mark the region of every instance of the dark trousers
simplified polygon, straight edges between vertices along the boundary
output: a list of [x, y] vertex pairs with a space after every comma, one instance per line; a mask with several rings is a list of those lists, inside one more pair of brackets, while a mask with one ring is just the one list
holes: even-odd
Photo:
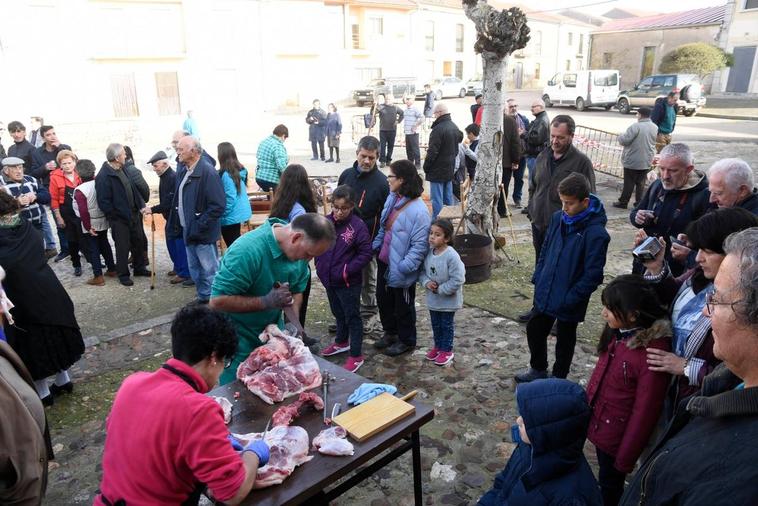
[[[520, 205], [522, 199], [523, 193], [524, 180], [523, 179], [526, 168], [526, 158], [522, 157], [519, 162], [519, 166], [517, 170], [513, 171], [510, 167], [503, 167], [502, 183], [504, 187], [504, 192], [507, 198], [509, 193], [509, 189], [511, 178], [512, 176], [514, 180], [514, 187], [512, 196], [514, 203]], [[498, 212], [501, 216], [505, 214], [505, 208], [503, 200], [502, 192], [499, 196], [498, 205]]]
[[335, 317], [337, 328], [335, 342], [343, 344], [350, 341], [350, 357], [360, 357], [362, 353], [363, 327], [360, 311], [360, 302], [361, 284], [353, 286], [347, 287], [332, 287], [326, 288], [326, 292], [332, 313]]
[[379, 161], [387, 164], [391, 163], [395, 140], [396, 134], [396, 130], [380, 130], [380, 156]]
[[334, 156], [336, 153], [336, 162], [340, 162], [340, 157], [339, 146], [331, 146], [330, 144], [329, 149], [329, 160], [334, 160]]
[[596, 448], [599, 469], [598, 476], [598, 481], [600, 488], [604, 506], [614, 506], [618, 505], [623, 493], [626, 474], [615, 469], [614, 465], [615, 457], [604, 452]]
[[641, 201], [645, 188], [647, 174], [648, 170], [635, 170], [624, 168], [623, 187], [619, 202], [625, 205], [627, 205], [631, 197], [633, 189], [635, 194], [635, 205]]
[[65, 252], [69, 252], [69, 247], [65, 229], [57, 228], [57, 233], [59, 241], [60, 247], [60, 251], [61, 253]]
[[241, 225], [239, 224], [227, 225], [221, 227], [221, 233], [225, 244], [227, 248], [231, 246], [234, 241], [240, 237]]
[[131, 252], [133, 270], [137, 272], [145, 269], [144, 246], [142, 243], [142, 219], [140, 213], [135, 211], [132, 215], [130, 222], [126, 222], [119, 219], [114, 219], [110, 220], [111, 230], [115, 245], [116, 255], [116, 270], [119, 278], [124, 279], [130, 277], [128, 262], [129, 253]]
[[415, 283], [407, 288], [397, 288], [387, 286], [385, 277], [389, 266], [382, 261], [377, 259], [378, 268], [377, 273], [377, 299], [381, 324], [385, 333], [391, 335], [397, 335], [401, 342], [409, 346], [415, 347], [416, 341]]
[[302, 294], [302, 303], [300, 307], [299, 314], [299, 318], [301, 326], [305, 329], [305, 326], [307, 311], [309, 296], [311, 289], [311, 280], [310, 269], [306, 286]]
[[[556, 319], [543, 313], [537, 313], [527, 324], [527, 339], [530, 352], [530, 364], [533, 369], [546, 372], [548, 367], [547, 354], [547, 338]], [[576, 342], [576, 331], [578, 323], [558, 320], [555, 353], [556, 357], [552, 372], [553, 376], [559, 378], [566, 378], [569, 372]]]
[[405, 135], [406, 149], [406, 153], [407, 159], [413, 162], [416, 166], [420, 166], [420, 156], [419, 137], [419, 133]]
[[278, 184], [256, 178], [256, 182], [261, 189], [262, 191], [266, 192], [271, 191], [275, 191], [278, 185]]
[[540, 229], [533, 224], [532, 225], [532, 232], [533, 246], [535, 250], [535, 266], [537, 263], [546, 234], [546, 230]]
[[85, 233], [85, 238], [89, 248], [89, 260], [92, 266], [93, 274], [94, 277], [102, 276], [102, 265], [100, 261], [101, 256], [104, 258], [108, 272], [116, 271], [113, 254], [107, 235], [107, 230], [97, 232], [96, 237]]
[[190, 276], [186, 247], [182, 237], [176, 238], [169, 238], [168, 234], [166, 234], [166, 243], [169, 254], [173, 264], [173, 269], [177, 276], [188, 279], [192, 276]]
[[[67, 244], [68, 250], [72, 263], [75, 268], [81, 268], [80, 251], [82, 256], [89, 261], [90, 257], [88, 253], [88, 242], [84, 241], [83, 234], [81, 227], [81, 220], [74, 215], [64, 217], [65, 227], [63, 230]], [[99, 266], [99, 257], [97, 262]]]
[[[325, 160], [324, 139], [320, 141], [311, 141], [311, 146], [314, 159], [320, 158], [321, 160]], [[318, 152], [317, 150], [318, 147]]]
[[434, 343], [436, 348], [441, 351], [450, 352], [453, 350], [453, 343], [455, 330], [454, 323], [455, 311], [438, 311], [430, 310], [430, 317], [433, 334]]

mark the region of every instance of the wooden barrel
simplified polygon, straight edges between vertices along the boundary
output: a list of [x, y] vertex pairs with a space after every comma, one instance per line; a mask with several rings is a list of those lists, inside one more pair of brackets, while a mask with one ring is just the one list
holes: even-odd
[[491, 275], [492, 251], [492, 239], [487, 236], [476, 234], [461, 234], [454, 237], [454, 246], [466, 268], [465, 284], [473, 284], [488, 280]]

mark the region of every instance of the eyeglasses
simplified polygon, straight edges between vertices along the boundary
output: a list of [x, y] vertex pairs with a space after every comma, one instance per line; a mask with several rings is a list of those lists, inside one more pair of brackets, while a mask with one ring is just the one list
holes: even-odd
[[707, 312], [708, 316], [712, 316], [714, 312], [714, 306], [721, 305], [726, 305], [730, 306], [731, 310], [734, 311], [734, 307], [736, 304], [740, 304], [744, 302], [744, 298], [739, 300], [731, 302], [725, 302], [714, 300], [716, 294], [716, 290], [710, 290], [706, 295], [705, 299]]
[[231, 365], [233, 361], [233, 357], [228, 357], [224, 359], [224, 369], [228, 369]]
[[340, 212], [342, 213], [351, 211], [353, 208], [353, 206], [343, 207], [341, 207], [335, 206], [333, 204], [332, 209], [336, 212]]

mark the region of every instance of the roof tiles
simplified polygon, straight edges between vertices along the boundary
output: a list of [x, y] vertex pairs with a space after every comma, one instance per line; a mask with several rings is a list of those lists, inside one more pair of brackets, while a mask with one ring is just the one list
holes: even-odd
[[668, 28], [672, 28], [684, 26], [720, 24], [724, 18], [726, 10], [726, 5], [718, 6], [644, 17], [613, 20], [600, 26], [595, 32], [597, 33]]

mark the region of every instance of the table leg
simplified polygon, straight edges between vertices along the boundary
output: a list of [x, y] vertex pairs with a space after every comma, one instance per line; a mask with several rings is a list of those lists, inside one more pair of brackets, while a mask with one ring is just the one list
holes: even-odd
[[412, 454], [414, 489], [415, 506], [422, 506], [423, 502], [422, 497], [421, 462], [420, 449], [420, 439], [419, 432], [418, 430], [411, 433]]

